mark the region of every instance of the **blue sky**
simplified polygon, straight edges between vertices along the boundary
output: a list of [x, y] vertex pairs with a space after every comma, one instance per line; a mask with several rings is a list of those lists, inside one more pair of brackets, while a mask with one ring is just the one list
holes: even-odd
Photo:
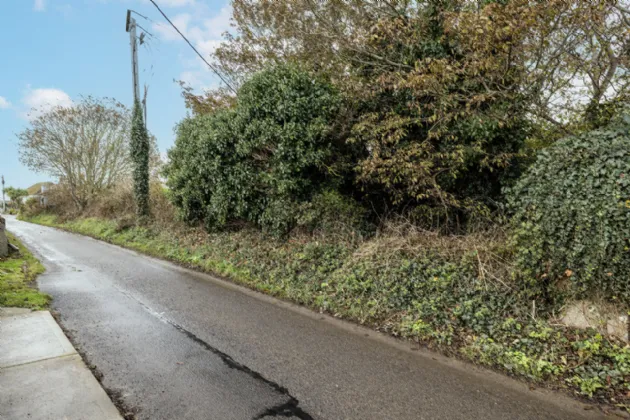
[[[16, 134], [28, 125], [28, 112], [31, 108], [70, 104], [82, 95], [114, 98], [129, 106], [132, 102], [131, 72], [129, 38], [125, 30], [126, 9], [132, 9], [150, 18], [151, 22], [138, 17], [137, 22], [155, 36], [139, 52], [140, 82], [149, 86], [148, 103], [148, 128], [157, 137], [160, 150], [164, 153], [174, 142], [173, 126], [187, 114], [176, 80], [184, 80], [199, 90], [216, 86], [218, 81], [193, 52], [164, 21], [155, 8], [146, 0], [3, 0], [2, 23], [0, 27], [0, 49], [2, 56], [0, 67], [0, 173], [5, 176], [7, 186], [27, 187], [39, 181], [52, 180], [49, 175], [34, 173], [19, 163]], [[220, 42], [222, 33], [229, 29], [231, 11], [228, 0], [155, 0], [204, 55], [208, 56]]]

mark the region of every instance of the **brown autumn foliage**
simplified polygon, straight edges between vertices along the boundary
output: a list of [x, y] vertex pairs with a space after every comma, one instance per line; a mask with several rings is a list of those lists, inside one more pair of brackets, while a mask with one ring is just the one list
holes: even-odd
[[[627, 98], [630, 16], [627, 0], [610, 1], [600, 0], [512, 0], [508, 1], [470, 0], [338, 0], [322, 2], [311, 0], [237, 0], [233, 1], [235, 32], [215, 53], [215, 62], [237, 87], [252, 74], [270, 65], [292, 62], [311, 72], [326, 74], [346, 99], [337, 124], [341, 139], [356, 145], [356, 187], [381, 202], [399, 209], [420, 204], [443, 208], [445, 214], [488, 210], [501, 195], [501, 187], [518, 174], [518, 160], [530, 145], [545, 145], [566, 134], [586, 130], [603, 123], [614, 105]], [[201, 97], [186, 89], [186, 100], [196, 113], [206, 113], [231, 104], [223, 92], [208, 92]]]

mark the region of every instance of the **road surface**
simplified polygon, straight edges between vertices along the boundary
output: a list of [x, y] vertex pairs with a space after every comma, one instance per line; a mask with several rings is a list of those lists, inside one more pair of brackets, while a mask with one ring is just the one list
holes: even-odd
[[119, 394], [126, 405], [136, 409], [138, 419], [196, 419], [237, 420], [281, 418], [342, 420], [425, 419], [564, 419], [595, 418], [602, 415], [598, 410], [585, 410], [583, 404], [559, 394], [529, 389], [527, 385], [487, 371], [422, 350], [412, 351], [413, 345], [267, 297], [220, 280], [89, 238], [19, 221], [8, 216], [7, 228], [21, 238], [42, 260], [47, 270], [38, 280], [41, 289], [53, 296], [53, 309], [59, 313], [62, 326], [69, 332], [74, 343], [103, 375], [103, 386]]

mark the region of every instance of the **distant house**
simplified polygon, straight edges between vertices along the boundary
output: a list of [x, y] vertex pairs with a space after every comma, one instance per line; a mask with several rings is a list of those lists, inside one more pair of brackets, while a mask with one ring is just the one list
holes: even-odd
[[45, 206], [48, 204], [48, 199], [44, 193], [52, 186], [55, 184], [51, 182], [41, 182], [31, 186], [31, 187], [27, 188], [28, 195], [22, 198], [22, 202], [25, 203], [29, 200], [33, 198], [39, 200], [40, 205]]

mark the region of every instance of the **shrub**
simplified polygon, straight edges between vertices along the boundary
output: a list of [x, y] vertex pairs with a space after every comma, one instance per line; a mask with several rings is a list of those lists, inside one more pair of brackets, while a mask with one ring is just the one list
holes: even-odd
[[72, 196], [70, 189], [65, 183], [61, 182], [50, 187], [46, 192], [47, 202], [48, 204], [46, 209], [47, 213], [52, 213], [58, 216], [63, 220], [66, 220], [77, 216], [80, 212], [79, 208], [76, 205], [76, 203]]
[[176, 144], [169, 152], [170, 162], [165, 169], [174, 204], [179, 208], [184, 219], [190, 222], [202, 222], [209, 229], [224, 228], [229, 222], [244, 221], [253, 223], [275, 234], [286, 234], [295, 224], [298, 207], [331, 183], [328, 168], [337, 155], [330, 127], [339, 102], [338, 94], [328, 82], [292, 67], [280, 66], [254, 75], [238, 92], [236, 107], [186, 119], [178, 126]]
[[300, 205], [296, 222], [296, 226], [310, 233], [317, 233], [325, 236], [329, 239], [334, 238], [348, 239], [349, 238], [360, 239], [361, 234], [368, 234], [373, 231], [373, 227], [366, 223], [366, 209], [353, 200], [340, 194], [339, 192], [332, 190], [326, 190], [314, 196], [311, 200]]
[[111, 219], [129, 218], [134, 215], [135, 210], [134, 201], [134, 192], [131, 183], [127, 182], [122, 182], [109, 189], [107, 192], [95, 197], [82, 214], [85, 217], [97, 217]]
[[46, 213], [53, 214], [58, 217], [60, 221], [64, 221], [73, 219], [79, 216], [88, 217], [96, 217], [110, 219], [117, 219], [133, 217], [135, 212], [132, 187], [130, 182], [121, 182], [105, 190], [100, 191], [98, 195], [94, 195], [83, 209], [79, 209], [73, 200], [71, 190], [66, 184], [62, 182], [49, 188], [45, 193], [47, 200]]
[[226, 225], [228, 216], [232, 209], [232, 217], [248, 218], [244, 208], [238, 208], [237, 203], [250, 200], [247, 194], [252, 188], [251, 179], [245, 179], [253, 174], [242, 165], [243, 160], [235, 148], [237, 132], [234, 128], [236, 113], [231, 110], [221, 110], [214, 114], [208, 114], [186, 119], [178, 125], [175, 146], [168, 151], [169, 161], [164, 170], [172, 201], [179, 210], [181, 218], [189, 222], [203, 222], [208, 229]]
[[159, 182], [152, 182], [150, 185], [150, 205], [152, 221], [156, 225], [162, 227], [173, 227], [177, 225], [178, 221], [176, 215], [176, 210], [169, 198], [169, 191]]
[[360, 86], [365, 90], [357, 122], [353, 125], [351, 141], [363, 146], [368, 153], [357, 164], [358, 179], [367, 184], [366, 190], [379, 191], [380, 201], [388, 198], [390, 206], [400, 212], [418, 203], [428, 215], [419, 219], [434, 219], [437, 215], [442, 229], [456, 232], [472, 213], [475, 218], [480, 207], [496, 208], [495, 203], [502, 200], [501, 187], [516, 175], [519, 153], [529, 130], [520, 83], [523, 66], [516, 65], [514, 47], [521, 42], [519, 28], [500, 7], [462, 8], [454, 13], [455, 2], [435, 1], [418, 7], [417, 12], [405, 18], [383, 18], [374, 23], [365, 46], [379, 52], [387, 60], [401, 65], [372, 65], [370, 59], [353, 61], [350, 72], [360, 75]]
[[560, 302], [564, 296], [579, 298], [594, 294], [626, 304], [630, 303], [628, 276], [630, 269], [630, 255], [627, 248], [630, 235], [630, 138], [627, 127], [618, 125], [563, 139], [539, 154], [536, 162], [510, 191], [510, 205], [514, 213], [514, 238], [517, 249], [517, 262], [527, 286], [533, 286], [533, 295], [541, 293], [549, 302]]
[[20, 212], [27, 217], [32, 217], [41, 214], [45, 209], [40, 203], [39, 198], [34, 197], [27, 200], [21, 208]]

